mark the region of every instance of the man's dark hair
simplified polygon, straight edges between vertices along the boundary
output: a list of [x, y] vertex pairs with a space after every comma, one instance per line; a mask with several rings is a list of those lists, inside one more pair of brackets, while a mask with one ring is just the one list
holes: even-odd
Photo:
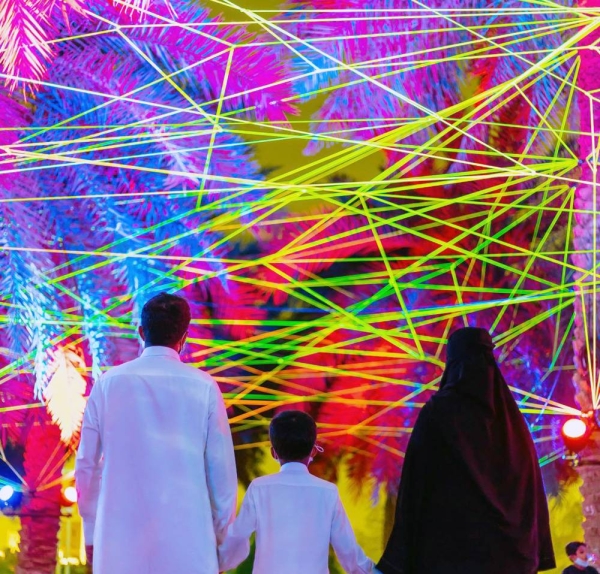
[[164, 292], [149, 299], [143, 307], [141, 315], [141, 324], [147, 345], [172, 346], [182, 339], [188, 329], [191, 317], [189, 303], [182, 297]]
[[587, 545], [583, 542], [579, 542], [575, 541], [576, 542], [570, 542], [570, 543], [566, 545], [566, 552], [567, 556], [571, 556], [575, 555], [581, 546], [585, 546]]
[[309, 456], [316, 441], [317, 435], [317, 428], [314, 419], [306, 413], [296, 410], [288, 410], [280, 413], [273, 418], [270, 424], [269, 431], [270, 438], [273, 448], [281, 460], [290, 461], [299, 461]]

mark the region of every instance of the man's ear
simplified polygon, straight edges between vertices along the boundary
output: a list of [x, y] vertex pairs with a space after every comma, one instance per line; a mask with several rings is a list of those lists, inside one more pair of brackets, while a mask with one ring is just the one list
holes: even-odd
[[138, 332], [143, 342], [144, 341], [145, 343], [145, 337], [143, 329], [144, 328], [140, 325], [138, 328]]
[[272, 456], [275, 460], [279, 460], [279, 458], [276, 452], [272, 446], [271, 445], [270, 450]]

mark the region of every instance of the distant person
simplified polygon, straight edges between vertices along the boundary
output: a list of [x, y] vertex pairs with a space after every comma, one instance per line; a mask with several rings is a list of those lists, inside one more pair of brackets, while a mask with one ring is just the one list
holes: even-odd
[[88, 555], [93, 556], [94, 574], [218, 574], [217, 544], [222, 541], [228, 526], [235, 516], [237, 487], [233, 445], [224, 403], [217, 384], [208, 374], [182, 363], [179, 356], [185, 342], [190, 321], [190, 309], [186, 299], [163, 292], [149, 300], [143, 307], [139, 332], [146, 346], [139, 358], [109, 370], [94, 385], [85, 412], [75, 472]]
[[453, 333], [448, 341], [446, 367], [438, 391], [423, 408], [416, 423], [406, 452], [397, 502], [395, 524], [383, 555], [376, 568], [384, 574], [532, 574], [555, 567], [549, 524], [548, 508], [535, 448], [527, 426], [493, 356], [494, 345], [488, 331], [476, 328], [462, 328]]
[[563, 572], [563, 574], [599, 574], [597, 569], [590, 565], [588, 550], [586, 544], [582, 542], [571, 542], [566, 547], [566, 553], [573, 565], [566, 568]]
[[372, 572], [373, 562], [367, 558], [358, 544], [339, 497], [337, 487], [310, 474], [308, 467], [317, 450], [316, 444], [317, 430], [314, 420], [308, 414], [298, 411], [284, 411], [273, 418], [270, 425], [271, 453], [281, 463], [281, 472], [258, 478], [251, 483], [243, 501], [238, 517], [229, 529], [225, 542], [219, 548], [221, 571], [228, 571], [241, 563], [249, 554], [249, 537], [255, 532], [256, 547], [253, 574], [328, 574], [329, 547], [332, 546], [344, 571], [350, 574], [366, 574]]

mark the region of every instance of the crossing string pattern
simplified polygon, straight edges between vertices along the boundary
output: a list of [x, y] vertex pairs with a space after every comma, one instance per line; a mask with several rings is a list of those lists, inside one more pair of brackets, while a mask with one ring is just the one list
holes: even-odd
[[[52, 3], [35, 38], [5, 40], [1, 57], [5, 116], [0, 134], [2, 302], [0, 379], [5, 433], [47, 409], [72, 442], [90, 383], [109, 367], [134, 357], [140, 351], [136, 331], [142, 302], [160, 291], [180, 292], [190, 300], [194, 316], [184, 359], [210, 372], [220, 383], [228, 408], [241, 469], [251, 477], [267, 439], [267, 423], [277, 410], [296, 407], [315, 415], [328, 457], [317, 464], [320, 473], [330, 476], [343, 458], [357, 483], [371, 476], [395, 488], [406, 443], [419, 409], [435, 389], [443, 370], [445, 341], [458, 326], [475, 325], [490, 329], [504, 373], [529, 423], [543, 466], [564, 454], [557, 437], [564, 416], [579, 413], [572, 386], [575, 297], [596, 292], [595, 272], [578, 266], [572, 239], [583, 215], [595, 217], [597, 212], [576, 207], [583, 178], [580, 153], [580, 99], [598, 97], [581, 87], [579, 52], [600, 25], [599, 12], [570, 2], [471, 0], [316, 0], [252, 9], [229, 0], [211, 0], [204, 6], [182, 0], [79, 3]], [[600, 393], [592, 375], [592, 404], [598, 407]], [[596, 341], [594, 317], [588, 326]]]

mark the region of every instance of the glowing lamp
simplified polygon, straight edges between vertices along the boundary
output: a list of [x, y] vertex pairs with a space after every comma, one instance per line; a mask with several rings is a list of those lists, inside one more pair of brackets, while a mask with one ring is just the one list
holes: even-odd
[[62, 506], [67, 508], [73, 506], [77, 501], [77, 491], [75, 487], [72, 483], [70, 484], [67, 483], [67, 485], [63, 485], [61, 492], [61, 496], [60, 497]]
[[8, 503], [15, 493], [15, 491], [13, 487], [9, 485], [6, 485], [1, 488], [0, 489], [0, 502], [7, 503]]
[[563, 433], [566, 437], [576, 439], [583, 437], [587, 433], [588, 429], [586, 424], [583, 420], [579, 419], [570, 419], [564, 423], [563, 428]]
[[563, 425], [561, 433], [565, 445], [569, 451], [576, 453], [582, 450], [587, 444], [592, 429], [586, 421], [580, 418], [574, 418], [566, 421]]
[[69, 502], [74, 505], [77, 501], [77, 492], [75, 487], [73, 486], [69, 486], [64, 489], [63, 493], [64, 499]]

